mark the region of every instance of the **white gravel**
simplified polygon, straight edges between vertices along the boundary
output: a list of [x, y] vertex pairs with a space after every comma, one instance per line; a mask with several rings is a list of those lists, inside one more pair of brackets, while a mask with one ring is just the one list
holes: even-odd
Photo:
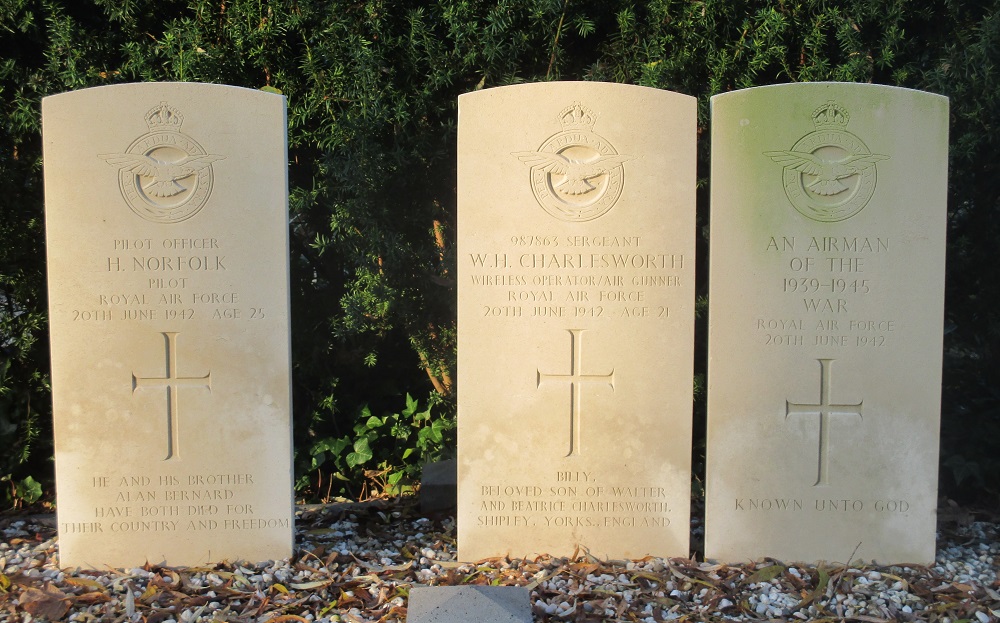
[[773, 559], [735, 567], [680, 559], [649, 558], [636, 561], [604, 561], [591, 558], [490, 559], [473, 564], [456, 563], [454, 519], [433, 520], [415, 515], [412, 505], [370, 504], [303, 508], [299, 513], [297, 551], [293, 560], [227, 564], [201, 569], [140, 568], [102, 571], [62, 570], [56, 563], [57, 545], [51, 517], [0, 518], [0, 623], [44, 620], [185, 623], [208, 621], [404, 622], [408, 590], [413, 586], [485, 583], [530, 587], [535, 621], [636, 621], [647, 623], [677, 620], [797, 620], [918, 621], [990, 623], [1000, 620], [998, 525], [979, 521], [941, 533], [937, 561], [932, 567], [787, 566]]

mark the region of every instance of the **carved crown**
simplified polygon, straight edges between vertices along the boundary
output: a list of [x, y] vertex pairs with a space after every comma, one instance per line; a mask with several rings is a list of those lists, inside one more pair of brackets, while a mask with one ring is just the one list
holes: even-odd
[[815, 109], [812, 114], [812, 120], [817, 129], [844, 129], [848, 124], [850, 119], [850, 115], [844, 107], [831, 100]]
[[597, 115], [590, 109], [579, 103], [575, 103], [564, 109], [559, 115], [559, 120], [563, 130], [592, 128], [597, 119]]
[[148, 126], [151, 131], [162, 131], [167, 130], [174, 131], [178, 131], [183, 122], [183, 115], [175, 108], [169, 105], [165, 102], [160, 102], [159, 105], [149, 110], [145, 115], [145, 120]]

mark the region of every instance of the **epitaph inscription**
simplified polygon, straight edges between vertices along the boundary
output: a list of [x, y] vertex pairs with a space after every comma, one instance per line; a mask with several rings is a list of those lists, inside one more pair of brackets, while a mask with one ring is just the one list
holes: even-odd
[[145, 564], [200, 565], [226, 560], [264, 560], [288, 557], [293, 547], [286, 166], [284, 99], [280, 96], [219, 85], [142, 83], [89, 89], [43, 99], [46, 214], [60, 564], [67, 567], [131, 567]]
[[732, 563], [767, 556], [787, 561], [825, 561], [929, 562], [934, 560], [945, 250], [948, 106], [945, 97], [897, 88], [858, 84], [814, 83], [755, 88], [713, 97], [707, 458], [705, 557]]
[[694, 100], [685, 96], [639, 87], [593, 83], [555, 83], [499, 88], [460, 97], [459, 160], [459, 422], [458, 521], [460, 558], [469, 561], [488, 556], [540, 554], [569, 555], [583, 547], [597, 556], [687, 555], [693, 334]]

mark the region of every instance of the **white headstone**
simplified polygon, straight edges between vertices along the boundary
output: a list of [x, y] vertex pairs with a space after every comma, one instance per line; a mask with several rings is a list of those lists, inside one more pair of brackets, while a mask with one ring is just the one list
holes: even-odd
[[597, 83], [547, 83], [498, 88], [462, 95], [459, 100], [458, 195], [459, 308], [458, 527], [460, 559], [471, 560], [500, 555], [567, 554], [587, 550], [598, 557], [688, 556], [694, 284], [695, 99], [688, 96], [643, 87]]
[[934, 560], [942, 345], [948, 134], [948, 103], [945, 97], [885, 86], [819, 83], [762, 87], [713, 97], [706, 540], [705, 557], [732, 562], [768, 556], [790, 561], [863, 561], [928, 563]]
[[292, 554], [292, 495], [285, 101], [278, 95], [219, 85], [146, 83], [93, 88], [43, 99], [46, 218], [60, 564], [67, 567], [124, 567], [144, 564], [194, 565], [227, 559], [268, 560]]

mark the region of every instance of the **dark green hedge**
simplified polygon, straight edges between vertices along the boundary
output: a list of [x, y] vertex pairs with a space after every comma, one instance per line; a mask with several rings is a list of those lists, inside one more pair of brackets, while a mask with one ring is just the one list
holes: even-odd
[[[600, 80], [640, 84], [696, 95], [700, 103], [700, 292], [706, 279], [708, 97], [728, 90], [780, 82], [826, 80], [873, 82], [928, 90], [952, 96], [952, 142], [942, 483], [949, 495], [994, 496], [1000, 483], [1000, 396], [995, 355], [1000, 324], [1000, 265], [993, 256], [1000, 229], [1000, 130], [1000, 1], [673, 0], [588, 2], [564, 0], [337, 1], [333, 0], [0, 0], [0, 415], [0, 474], [12, 499], [31, 499], [32, 475], [49, 487], [51, 440], [48, 375], [39, 98], [66, 90], [131, 81], [187, 80], [279, 89], [289, 101], [295, 426], [301, 496], [358, 495], [363, 487], [385, 487], [391, 474], [413, 475], [416, 463], [399, 455], [409, 447], [428, 459], [450, 444], [455, 382], [454, 259], [456, 97], [473, 89], [538, 80]], [[439, 422], [435, 434], [409, 440], [399, 427]], [[700, 328], [698, 370], [704, 370], [704, 329]], [[406, 393], [431, 409], [427, 418]]]

